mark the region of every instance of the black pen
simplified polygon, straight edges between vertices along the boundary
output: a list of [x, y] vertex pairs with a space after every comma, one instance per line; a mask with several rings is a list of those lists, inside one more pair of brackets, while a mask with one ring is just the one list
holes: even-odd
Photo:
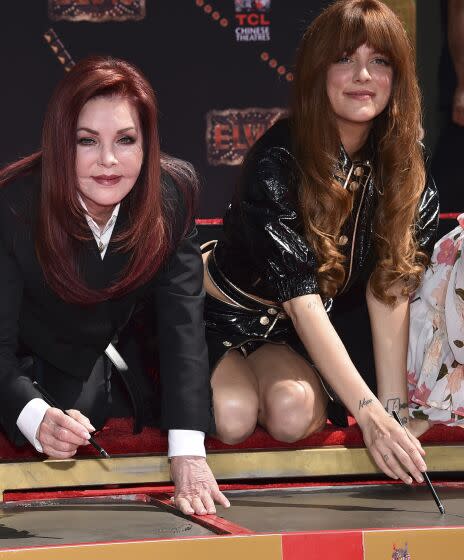
[[[428, 476], [427, 472], [423, 472], [422, 474], [426, 483], [430, 490], [437, 506], [441, 514], [445, 514], [445, 509], [440, 500]], [[400, 418], [397, 412], [394, 409], [392, 413], [397, 422], [402, 426], [406, 433], [409, 439], [409, 434], [402, 423]]]
[[[47, 393], [45, 389], [43, 389], [37, 381], [33, 381], [33, 384], [36, 388], [42, 395], [44, 399], [49, 405], [62, 411], [65, 415], [70, 416], [66, 411], [57, 404], [51, 396]], [[91, 445], [96, 449], [103, 458], [110, 458], [110, 456], [95, 440], [91, 435], [88, 441]]]

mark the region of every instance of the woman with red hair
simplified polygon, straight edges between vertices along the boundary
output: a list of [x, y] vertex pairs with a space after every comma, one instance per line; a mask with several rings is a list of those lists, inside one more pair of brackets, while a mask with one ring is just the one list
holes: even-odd
[[[299, 49], [295, 73], [293, 104], [289, 118], [278, 122], [256, 143], [246, 158], [238, 188], [224, 220], [224, 237], [206, 257], [206, 320], [217, 434], [226, 443], [235, 443], [247, 437], [259, 422], [277, 440], [294, 442], [324, 427], [328, 412], [332, 420], [344, 421], [339, 407], [326, 403], [336, 395], [356, 419], [373, 459], [386, 474], [409, 483], [423, 480], [423, 451], [417, 439], [408, 436], [389, 414], [395, 409], [408, 422], [406, 374], [409, 296], [418, 285], [431, 249], [438, 220], [438, 201], [434, 181], [426, 175], [421, 136], [420, 94], [415, 73], [412, 48], [400, 20], [385, 4], [376, 0], [339, 0], [328, 7], [306, 30]], [[337, 299], [341, 293], [354, 301], [361, 288], [365, 293], [371, 322], [377, 378], [377, 395], [369, 388], [351, 360], [330, 319], [337, 311]]]
[[[79, 446], [87, 444], [91, 432], [101, 427], [109, 416], [134, 415], [136, 430], [154, 419], [154, 402], [149, 400], [146, 387], [150, 387], [132, 338], [126, 335], [125, 326], [141, 303], [148, 307], [157, 331], [161, 384], [161, 427], [168, 429], [172, 476], [176, 486], [176, 504], [186, 513], [213, 513], [215, 500], [227, 505], [227, 499], [221, 494], [205, 460], [204, 433], [212, 429], [208, 365], [203, 326], [202, 266], [193, 217], [196, 177], [190, 166], [160, 153], [155, 94], [139, 70], [123, 60], [97, 57], [81, 61], [57, 86], [45, 115], [41, 150], [1, 170], [0, 175], [0, 379], [2, 387], [0, 399], [0, 420], [9, 438], [18, 443], [28, 440], [36, 449], [54, 458], [72, 457]], [[37, 381], [67, 411], [68, 415], [46, 403], [33, 381]]]

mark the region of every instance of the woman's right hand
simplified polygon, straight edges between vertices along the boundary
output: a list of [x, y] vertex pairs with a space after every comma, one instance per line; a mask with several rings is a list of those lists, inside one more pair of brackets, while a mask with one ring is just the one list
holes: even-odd
[[379, 402], [377, 407], [372, 403], [372, 408], [364, 413], [358, 422], [362, 431], [365, 444], [378, 467], [388, 476], [396, 480], [400, 479], [407, 484], [414, 482], [408, 472], [418, 483], [423, 482], [422, 472], [426, 471], [426, 465], [422, 457], [426, 454], [418, 439], [397, 423], [398, 422], [384, 410]]
[[82, 445], [87, 445], [90, 437], [90, 432], [96, 431], [87, 418], [77, 410], [66, 410], [67, 414], [56, 408], [49, 408], [46, 412], [38, 430], [37, 438], [41, 445], [45, 454], [52, 458], [63, 459], [72, 457], [76, 452], [78, 447]]

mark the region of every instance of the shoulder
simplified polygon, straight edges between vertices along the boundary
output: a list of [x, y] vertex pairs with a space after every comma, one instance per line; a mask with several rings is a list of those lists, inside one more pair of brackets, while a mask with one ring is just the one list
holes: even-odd
[[277, 160], [285, 161], [292, 158], [290, 120], [286, 118], [278, 121], [261, 136], [253, 146], [247, 156], [247, 159], [274, 158]]
[[17, 177], [0, 188], [0, 209], [1, 219], [8, 222], [12, 219], [20, 217], [26, 219], [30, 219], [35, 213], [38, 203], [38, 198], [40, 191], [41, 178], [40, 172], [36, 172]]
[[294, 187], [297, 183], [298, 169], [295, 158], [292, 152], [291, 143], [290, 125], [288, 119], [282, 119], [273, 125], [255, 144], [245, 158], [239, 183], [239, 190], [243, 194], [247, 191], [256, 196], [261, 191], [279, 198], [286, 195], [289, 189]]
[[190, 230], [193, 224], [194, 212], [196, 200], [197, 186], [197, 182], [194, 170], [188, 163], [173, 159], [168, 159], [166, 164], [163, 164], [161, 176], [161, 190], [163, 213], [165, 221], [171, 231], [173, 241], [176, 242], [180, 240], [184, 234]]

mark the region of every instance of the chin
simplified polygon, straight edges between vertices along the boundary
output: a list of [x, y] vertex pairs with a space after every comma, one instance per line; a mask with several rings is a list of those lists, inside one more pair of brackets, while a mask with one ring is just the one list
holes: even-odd
[[353, 115], [347, 115], [346, 118], [347, 121], [352, 123], [361, 125], [364, 124], [368, 124], [372, 122], [376, 117], [378, 113], [371, 111], [364, 111], [366, 112], [357, 113]]

